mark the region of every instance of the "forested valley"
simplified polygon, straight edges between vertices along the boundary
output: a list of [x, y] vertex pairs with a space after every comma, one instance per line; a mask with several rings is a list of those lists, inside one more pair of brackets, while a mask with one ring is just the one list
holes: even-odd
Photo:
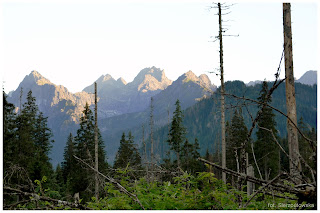
[[[316, 181], [316, 161], [314, 161], [313, 151], [308, 140], [317, 141], [317, 131], [304, 123], [302, 116], [299, 121], [299, 128], [303, 135], [299, 135], [299, 149], [302, 161], [302, 181], [297, 188], [290, 176], [287, 138], [279, 136], [274, 111], [269, 107], [263, 107], [263, 103], [270, 103], [273, 99], [263, 100], [270, 89], [266, 81], [260, 87], [257, 107], [262, 113], [257, 122], [258, 127], [255, 134], [245, 146], [241, 144], [247, 140], [249, 128], [244, 121], [246, 106], [241, 104], [229, 106], [233, 112], [231, 118], [226, 124], [227, 171], [220, 167], [221, 154], [218, 148], [213, 154], [208, 150], [201, 156], [198, 138], [191, 140], [186, 137], [188, 130], [184, 125], [184, 113], [181, 109], [179, 99], [175, 103], [176, 108], [169, 123], [167, 136], [161, 139], [163, 158], [156, 157], [153, 151], [154, 124], [152, 100], [150, 108], [150, 123], [141, 130], [152, 128], [148, 139], [142, 138], [142, 146], [139, 148], [131, 132], [123, 132], [113, 166], [106, 163], [107, 156], [101, 134], [98, 133], [98, 152], [99, 176], [98, 181], [99, 189], [97, 197], [95, 193], [95, 176], [94, 163], [95, 149], [94, 114], [87, 104], [84, 109], [76, 135], [69, 134], [64, 152], [64, 161], [53, 169], [48, 156], [53, 143], [51, 130], [47, 126], [47, 119], [39, 110], [32, 95], [32, 90], [28, 92], [27, 99], [20, 112], [14, 113], [15, 106], [5, 100], [7, 95], [3, 92], [4, 143], [3, 148], [4, 158], [3, 165], [4, 209], [147, 209], [152, 210], [163, 209], [316, 209], [316, 201], [314, 191], [309, 189], [309, 183]], [[222, 171], [227, 173], [226, 184], [221, 179]], [[283, 206], [273, 206], [274, 203], [283, 203]], [[248, 173], [249, 166], [252, 171]]]

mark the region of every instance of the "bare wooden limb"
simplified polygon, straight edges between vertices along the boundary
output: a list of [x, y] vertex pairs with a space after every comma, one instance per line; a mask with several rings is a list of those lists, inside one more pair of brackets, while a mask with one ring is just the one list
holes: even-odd
[[[225, 170], [223, 171], [234, 176], [239, 177], [248, 181], [261, 185], [268, 184], [268, 181], [263, 180], [253, 177], [249, 176], [245, 174], [236, 172], [232, 170], [226, 168], [222, 168], [221, 166], [201, 158], [198, 158], [198, 160], [203, 161], [201, 162], [206, 163], [215, 167], [221, 170]], [[287, 192], [291, 193], [296, 194], [300, 193], [300, 190], [287, 186], [279, 184], [273, 183], [269, 184], [272, 186], [274, 190], [283, 192]], [[287, 173], [283, 173], [284, 176]]]
[[305, 165], [310, 171], [310, 172], [312, 176], [313, 182], [316, 183], [315, 174], [316, 176], [316, 171], [315, 170], [310, 167], [312, 166], [309, 166], [309, 165], [301, 155], [300, 153], [296, 152], [296, 153], [299, 157], [299, 158]]
[[248, 205], [255, 196], [259, 193], [265, 188], [274, 182], [285, 173], [281, 173], [279, 174], [274, 178], [266, 184], [264, 185], [251, 196], [244, 206], [245, 207], [249, 206]]
[[[39, 195], [35, 193], [25, 192], [21, 190], [5, 186], [4, 185], [3, 190], [11, 191], [25, 196], [31, 197], [37, 200], [41, 200], [45, 201], [52, 202], [66, 206], [69, 206], [74, 208], [78, 208], [86, 210], [92, 210], [94, 209], [85, 206], [81, 204], [76, 204], [71, 202], [63, 201], [57, 199], [49, 198], [51, 197], [39, 196]], [[16, 203], [17, 205], [20, 203]]]
[[251, 141], [252, 156], [253, 154], [254, 161], [258, 171], [260, 178], [263, 179], [262, 176], [261, 172], [256, 159], [253, 146], [253, 144]]
[[[266, 106], [276, 111], [287, 118], [288, 119], [292, 122], [297, 129], [300, 135], [308, 142], [314, 152], [316, 149], [316, 142], [306, 137], [302, 132], [290, 119], [287, 115], [278, 109], [273, 107], [270, 105], [266, 103], [265, 103]], [[263, 103], [259, 101], [248, 98], [236, 96], [237, 95], [225, 93], [225, 95], [230, 96], [235, 98], [244, 100], [252, 102], [259, 104], [265, 104]]]
[[[286, 152], [285, 151], [280, 144], [274, 134], [273, 131], [264, 127], [262, 127], [258, 125], [258, 128], [260, 128], [266, 131], [270, 132], [274, 140], [284, 154], [288, 157], [289, 161], [291, 161], [292, 165], [295, 165], [298, 169], [298, 165], [296, 165], [296, 163], [291, 159], [293, 158], [290, 158], [288, 153]], [[313, 180], [314, 183], [315, 181], [314, 173], [315, 174], [316, 174], [314, 170], [309, 166], [299, 153], [297, 153], [297, 154], [303, 162], [309, 169], [311, 173]]]
[[131, 193], [120, 184], [112, 178], [105, 175], [100, 172], [95, 170], [94, 168], [78, 157], [74, 155], [73, 155], [77, 160], [84, 164], [89, 168], [96, 172], [103, 177], [113, 184], [122, 192], [126, 194], [130, 197], [141, 206], [142, 209], [145, 210], [144, 206], [143, 206], [139, 200], [136, 195]]

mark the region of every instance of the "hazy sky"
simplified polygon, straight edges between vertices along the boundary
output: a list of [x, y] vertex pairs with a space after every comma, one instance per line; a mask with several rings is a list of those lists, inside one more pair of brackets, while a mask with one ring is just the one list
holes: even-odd
[[[49, 79], [53, 83], [66, 86], [71, 92], [78, 92], [95, 81], [100, 75], [111, 74], [115, 79], [122, 77], [128, 82], [132, 81], [142, 68], [154, 66], [164, 69], [168, 79], [175, 80], [190, 69], [198, 75], [206, 73], [215, 85], [220, 85], [218, 76], [206, 72], [216, 71], [219, 66], [218, 42], [211, 42], [218, 33], [218, 22], [217, 9], [208, 9], [212, 5], [211, 1], [92, 1], [57, 1], [15, 1], [1, 1], [1, 32], [2, 40], [0, 48], [2, 61], [1, 70], [6, 93], [16, 89], [25, 76], [29, 74], [32, 70], [36, 70]], [[239, 37], [224, 37], [224, 47], [225, 80], [240, 80], [247, 82], [254, 80], [272, 80], [280, 61], [283, 45], [282, 14], [282, 3], [240, 2], [232, 7], [231, 14], [224, 16], [224, 20], [232, 20], [225, 23], [229, 25], [227, 34], [239, 34]], [[292, 3], [292, 15], [294, 70], [295, 77], [299, 78], [305, 72], [309, 70], [317, 70], [319, 64], [318, 45], [318, 3], [312, 1], [305, 3], [300, 2]], [[283, 69], [281, 77], [285, 76]]]

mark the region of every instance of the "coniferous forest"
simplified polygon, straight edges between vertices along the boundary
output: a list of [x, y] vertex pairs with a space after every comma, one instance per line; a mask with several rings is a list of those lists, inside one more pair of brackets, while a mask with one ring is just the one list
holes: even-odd
[[[265, 81], [248, 87], [241, 81], [224, 82], [223, 53], [222, 40], [226, 32], [222, 25], [222, 15], [230, 6], [218, 3], [210, 9], [218, 9], [219, 21], [219, 34], [216, 38], [220, 45], [220, 60], [219, 77], [221, 81], [220, 87], [216, 88], [204, 73], [198, 77], [190, 70], [174, 82], [166, 78], [163, 71], [154, 67], [142, 70], [132, 82], [127, 84], [121, 77], [116, 81], [109, 75], [100, 77], [100, 90], [103, 94], [99, 97], [100, 105], [98, 105], [97, 82], [86, 88], [81, 93], [71, 94], [62, 86], [56, 86], [35, 71], [25, 78], [25, 82], [19, 86], [20, 96], [17, 91], [7, 95], [3, 89], [3, 210], [302, 210], [317, 209], [317, 84], [305, 85], [296, 82], [293, 76], [290, 3], [283, 3], [284, 47], [279, 66], [276, 72], [274, 81]], [[52, 163], [51, 153], [56, 143], [65, 145], [55, 150], [63, 150], [63, 160], [57, 164]], [[43, 97], [40, 101], [34, 94], [47, 95], [42, 90], [46, 86], [54, 102], [49, 103]], [[38, 89], [23, 91], [22, 85], [33, 86]], [[280, 78], [281, 65], [285, 66], [285, 78]], [[54, 132], [67, 133], [54, 138]], [[118, 143], [110, 148], [107, 144], [114, 143], [114, 137]], [[98, 122], [98, 113], [103, 118], [101, 123]], [[71, 131], [69, 126], [76, 127], [76, 131]], [[63, 142], [53, 140], [63, 137]], [[118, 147], [115, 153], [113, 147]], [[14, 104], [8, 100], [15, 100]]]
[[[159, 209], [305, 209], [316, 209], [316, 202], [314, 192], [308, 188], [308, 184], [315, 180], [316, 163], [312, 157], [313, 151], [308, 140], [316, 141], [317, 136], [316, 129], [308, 129], [301, 116], [299, 123], [299, 128], [304, 136], [299, 136], [299, 150], [303, 161], [301, 174], [304, 188], [297, 188], [295, 184], [289, 177], [289, 161], [287, 139], [280, 137], [277, 133], [274, 110], [261, 104], [257, 104], [257, 110], [261, 109], [261, 114], [257, 122], [258, 129], [248, 143], [243, 147], [243, 141], [247, 140], [249, 128], [245, 123], [243, 116], [245, 107], [234, 107], [232, 118], [226, 123], [227, 175], [226, 184], [221, 179], [222, 169], [218, 166], [222, 160], [218, 149], [214, 154], [208, 151], [201, 157], [198, 139], [188, 140], [186, 136], [187, 130], [183, 123], [184, 113], [181, 109], [179, 99], [175, 105], [176, 109], [170, 122], [166, 141], [161, 142], [165, 145], [164, 158], [159, 161], [152, 153], [152, 138], [145, 139], [139, 148], [131, 132], [124, 132], [119, 140], [120, 146], [116, 155], [113, 166], [107, 163], [107, 156], [100, 132], [98, 130], [99, 187], [98, 200], [95, 196], [94, 143], [94, 115], [87, 103], [84, 107], [77, 134], [68, 136], [64, 150], [64, 161], [53, 169], [48, 154], [53, 143], [51, 130], [47, 126], [47, 119], [39, 110], [36, 104], [36, 100], [30, 90], [21, 111], [15, 112], [15, 106], [7, 101], [7, 96], [3, 92], [4, 156], [3, 167], [4, 209]], [[268, 85], [265, 81], [261, 86], [260, 95], [258, 99], [259, 103], [270, 103], [272, 97], [264, 100], [269, 90]], [[271, 203], [284, 203], [282, 207], [272, 207]], [[255, 177], [254, 181], [249, 182], [245, 175]], [[151, 109], [150, 122], [150, 129], [153, 118]], [[248, 167], [251, 167], [254, 172], [248, 173]], [[246, 161], [250, 162], [250, 166], [246, 165]]]

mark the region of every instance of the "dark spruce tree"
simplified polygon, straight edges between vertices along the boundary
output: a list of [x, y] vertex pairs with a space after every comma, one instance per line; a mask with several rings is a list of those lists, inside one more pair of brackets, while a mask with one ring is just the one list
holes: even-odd
[[200, 156], [199, 152], [200, 146], [199, 148], [199, 143], [197, 138], [195, 138], [195, 140], [193, 144], [191, 143], [186, 139], [184, 144], [182, 148], [181, 155], [181, 159], [182, 161], [181, 166], [183, 170], [188, 172], [192, 174], [196, 174], [196, 172], [200, 172], [205, 170], [202, 163], [201, 162], [197, 160]]
[[175, 153], [177, 161], [177, 166], [180, 167], [181, 165], [180, 161], [181, 157], [182, 147], [186, 137], [186, 129], [183, 125], [183, 115], [180, 104], [180, 100], [179, 102], [178, 98], [175, 104], [176, 108], [173, 114], [173, 116], [171, 124], [167, 142], [169, 143], [170, 147], [171, 150]]
[[16, 157], [14, 152], [15, 148], [15, 140], [16, 130], [15, 125], [16, 115], [14, 111], [15, 107], [15, 106], [7, 101], [7, 96], [3, 90], [3, 168], [4, 174], [7, 174], [7, 172], [10, 166], [13, 162]]
[[[247, 156], [243, 156], [243, 153], [247, 153], [250, 152], [250, 148], [249, 150], [250, 144], [249, 145], [250, 141], [243, 147], [242, 148], [242, 144], [247, 140], [248, 130], [245, 124], [244, 119], [242, 115], [241, 110], [235, 110], [232, 118], [231, 129], [231, 135], [230, 142], [232, 147], [232, 151], [230, 149], [230, 151], [233, 155], [233, 165], [230, 165], [233, 170], [237, 171], [237, 161], [239, 164], [239, 172], [244, 173], [246, 173], [246, 168], [242, 166], [247, 164], [243, 161], [245, 161]], [[237, 159], [235, 159], [236, 157], [237, 155]], [[237, 154], [234, 153], [236, 152]]]
[[53, 173], [52, 167], [48, 155], [52, 146], [53, 140], [51, 140], [52, 135], [51, 130], [47, 126], [47, 119], [43, 116], [42, 112], [39, 112], [35, 97], [32, 96], [32, 91], [30, 90], [27, 95], [26, 103], [23, 104], [23, 108], [20, 113], [17, 117], [15, 124], [16, 124], [16, 132], [15, 143], [13, 152], [17, 155], [13, 161], [14, 164], [24, 168], [27, 172], [31, 180], [42, 179], [43, 176], [46, 176], [50, 178]]
[[35, 161], [33, 166], [34, 172], [34, 177], [38, 179], [42, 178], [44, 176], [52, 175], [53, 173], [52, 164], [51, 166], [50, 160], [48, 156], [50, 151], [52, 147], [53, 140], [51, 139], [53, 135], [52, 134], [51, 129], [48, 128], [47, 123], [47, 117], [44, 117], [42, 112], [39, 112], [36, 118], [35, 129], [34, 136], [35, 136], [34, 140], [35, 150]]
[[35, 134], [36, 116], [38, 111], [38, 107], [35, 103], [36, 99], [32, 95], [32, 91], [29, 91], [27, 97], [26, 103], [24, 103], [19, 115], [16, 120], [17, 134], [14, 153], [17, 154], [18, 157], [15, 158], [14, 164], [19, 166], [25, 169], [31, 177], [31, 179], [38, 178], [40, 177], [35, 177], [33, 173], [34, 159], [35, 143], [34, 145], [35, 138]]
[[131, 174], [135, 177], [140, 175], [139, 169], [140, 170], [142, 170], [141, 157], [136, 144], [134, 143], [134, 139], [132, 135], [131, 130], [128, 134], [128, 139], [126, 139], [125, 133], [123, 133], [120, 142], [120, 146], [116, 155], [114, 164], [114, 168], [117, 169], [127, 169], [132, 170]]
[[73, 194], [77, 189], [75, 187], [75, 181], [72, 179], [76, 176], [77, 170], [77, 162], [75, 158], [74, 158], [76, 146], [72, 133], [70, 133], [67, 140], [66, 146], [64, 150], [64, 159], [61, 165], [62, 179], [62, 183], [60, 183], [60, 185], [64, 185], [66, 186], [65, 191], [65, 195], [68, 200], [72, 200]]
[[[36, 104], [36, 100], [32, 95], [32, 91], [30, 90], [27, 95], [27, 101], [24, 103], [19, 115], [15, 115], [14, 111], [14, 105], [7, 102], [5, 94], [4, 97], [4, 145], [4, 184], [15, 188], [19, 188], [25, 191], [32, 190], [34, 186], [33, 185], [33, 180], [41, 180], [45, 175], [47, 178], [47, 186], [53, 186], [53, 172], [51, 164], [50, 164], [48, 155], [50, 151], [52, 141], [51, 139], [52, 135], [51, 131], [47, 126], [47, 120], [39, 110]], [[20, 197], [8, 196], [5, 199], [5, 204], [15, 201]]]
[[[83, 111], [83, 115], [80, 119], [80, 127], [77, 131], [77, 134], [75, 138], [75, 155], [93, 167], [94, 167], [94, 153], [95, 147], [94, 137], [95, 134], [94, 129], [94, 119], [92, 111], [89, 107], [87, 102]], [[94, 175], [94, 171], [84, 166], [81, 162], [77, 162], [75, 166], [75, 173], [71, 173], [70, 179], [72, 180], [72, 184], [71, 191], [72, 194], [79, 192], [80, 194], [80, 198], [86, 201], [90, 200], [91, 196], [93, 196], [94, 190], [94, 182], [95, 184]], [[100, 172], [104, 173], [108, 167], [106, 160], [106, 155], [101, 135], [98, 129], [98, 163]]]
[[279, 139], [278, 134], [276, 127], [275, 116], [271, 108], [267, 107], [267, 106], [263, 108], [264, 103], [270, 104], [272, 102], [272, 98], [270, 97], [266, 100], [266, 95], [268, 92], [268, 85], [266, 81], [264, 81], [261, 88], [260, 95], [258, 99], [261, 103], [258, 108], [262, 109], [263, 107], [262, 113], [257, 123], [258, 129], [256, 133], [257, 139], [254, 146], [256, 156], [259, 168], [260, 168], [263, 177], [266, 181], [273, 178], [279, 173], [280, 167], [280, 154], [279, 149], [270, 132], [264, 129], [271, 130], [275, 136]]

